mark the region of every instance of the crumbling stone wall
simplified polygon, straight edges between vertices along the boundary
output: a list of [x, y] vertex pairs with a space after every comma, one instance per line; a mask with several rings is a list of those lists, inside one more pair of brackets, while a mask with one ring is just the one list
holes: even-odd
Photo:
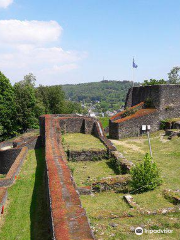
[[150, 100], [156, 111], [149, 113], [143, 116], [132, 117], [131, 119], [124, 119], [124, 121], [119, 121], [119, 123], [117, 118], [113, 119], [113, 116], [109, 123], [109, 132], [110, 138], [117, 139], [134, 136], [137, 136], [141, 134], [141, 129], [142, 125], [151, 125], [151, 131], [156, 131], [160, 129], [160, 124], [162, 120], [173, 118], [180, 118], [180, 85], [154, 85], [152, 86], [146, 86], [134, 87], [130, 89], [127, 95], [125, 107], [130, 107], [134, 106], [142, 102], [146, 102], [146, 100]]
[[133, 118], [123, 122], [118, 123], [111, 121], [110, 120], [109, 131], [110, 138], [115, 139], [125, 138], [127, 137], [138, 136], [142, 134], [142, 130], [141, 129], [142, 125], [151, 125], [151, 132], [160, 130], [161, 120], [180, 117], [180, 108], [176, 107], [172, 107], [174, 108], [160, 110], [150, 114], [136, 118]]
[[94, 161], [99, 160], [103, 158], [107, 157], [107, 151], [103, 150], [94, 150], [78, 151], [70, 151], [70, 150], [67, 152], [68, 160], [73, 161]]
[[135, 105], [141, 102], [143, 102], [147, 99], [151, 99], [155, 107], [155, 108], [160, 109], [160, 110], [172, 105], [176, 106], [180, 106], [180, 85], [173, 85], [170, 84], [166, 85], [160, 85], [146, 86], [134, 87], [128, 91], [125, 107], [130, 107]]

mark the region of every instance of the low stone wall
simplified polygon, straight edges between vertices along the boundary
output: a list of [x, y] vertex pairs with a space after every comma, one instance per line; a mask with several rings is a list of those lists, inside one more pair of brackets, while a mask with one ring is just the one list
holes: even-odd
[[14, 162], [10, 168], [5, 178], [0, 179], [0, 187], [12, 185], [11, 184], [14, 182], [15, 178], [19, 172], [25, 158], [27, 154], [28, 150], [28, 148], [27, 147], [23, 147], [24, 148], [20, 149], [20, 152], [16, 158]]
[[145, 209], [141, 207], [140, 206], [140, 205], [135, 202], [132, 196], [133, 195], [127, 194], [129, 195], [125, 195], [124, 198], [126, 200], [130, 207], [136, 209], [138, 213], [140, 213], [142, 215], [150, 215], [165, 214], [175, 212], [180, 212], [180, 207], [179, 205], [174, 207], [168, 208], [164, 208], [155, 210], [151, 210]]
[[116, 151], [112, 151], [111, 154], [111, 159], [112, 157], [111, 161], [114, 167], [116, 172], [119, 174], [125, 174], [130, 172], [130, 170], [134, 165], [134, 164], [126, 159], [120, 152]]
[[174, 191], [170, 189], [167, 189], [163, 191], [163, 193], [164, 197], [174, 204], [180, 204], [180, 190], [178, 190]]
[[67, 156], [69, 161], [94, 161], [101, 160], [103, 158], [107, 157], [107, 151], [103, 150], [98, 150], [100, 151], [95, 150], [79, 151], [72, 151], [68, 150], [67, 152]]
[[92, 184], [92, 191], [97, 192], [99, 192], [113, 190], [120, 192], [119, 191], [123, 192], [128, 190], [127, 186], [131, 178], [130, 179], [130, 175], [126, 174], [127, 175], [121, 175], [110, 177], [104, 178], [99, 181], [96, 182]]

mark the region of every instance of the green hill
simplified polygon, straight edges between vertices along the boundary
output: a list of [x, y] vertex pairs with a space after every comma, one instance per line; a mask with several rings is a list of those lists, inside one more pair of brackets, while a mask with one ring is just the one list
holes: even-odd
[[65, 90], [66, 98], [73, 101], [80, 102], [87, 104], [93, 103], [96, 108], [95, 110], [97, 111], [118, 110], [124, 105], [127, 93], [129, 88], [133, 86], [131, 81], [112, 81], [104, 80], [100, 82], [94, 82], [71, 85], [73, 84], [62, 85], [64, 92]]

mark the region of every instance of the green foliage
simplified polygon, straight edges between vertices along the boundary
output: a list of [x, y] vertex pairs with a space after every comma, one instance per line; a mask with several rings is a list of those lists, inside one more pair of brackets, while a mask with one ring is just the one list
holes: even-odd
[[144, 107], [147, 108], [154, 108], [154, 106], [153, 102], [151, 98], [147, 98], [144, 103]]
[[101, 123], [104, 129], [109, 126], [109, 117], [100, 117], [99, 120]]
[[132, 115], [138, 111], [138, 109], [136, 108], [131, 109], [127, 108], [125, 112], [120, 116], [123, 118], [124, 118], [128, 116]]
[[160, 128], [161, 130], [165, 130], [166, 129], [167, 121], [165, 120], [161, 120], [160, 124]]
[[155, 189], [156, 187], [160, 185], [162, 181], [160, 177], [158, 167], [157, 169], [156, 163], [152, 161], [152, 158], [148, 155], [150, 154], [146, 154], [144, 158], [144, 162], [142, 163], [140, 163], [133, 167], [130, 172], [132, 180], [131, 181], [131, 185], [134, 191], [134, 192], [139, 193], [144, 192]]
[[[15, 98], [16, 110], [17, 113], [16, 118], [18, 129], [21, 133], [25, 131], [29, 128], [35, 128], [38, 124], [38, 120], [37, 120], [35, 112], [38, 112], [36, 105], [36, 100], [34, 84], [34, 78], [32, 74], [25, 76], [23, 80], [19, 82], [14, 85]], [[31, 78], [32, 76], [32, 80], [31, 82]]]
[[14, 92], [13, 88], [10, 83], [9, 78], [8, 80], [2, 72], [0, 72], [0, 141], [4, 140], [10, 136], [14, 136], [16, 134], [15, 125], [15, 120], [16, 110], [14, 100]]
[[42, 102], [45, 109], [45, 113], [48, 114], [62, 114], [81, 113], [85, 113], [79, 103], [65, 100], [65, 94], [60, 85], [54, 86], [44, 86], [40, 85], [37, 89], [37, 98], [38, 98], [40, 102]]
[[141, 85], [145, 86], [150, 85], [154, 85], [167, 84], [167, 82], [163, 79], [158, 80], [154, 79], [149, 79], [151, 80], [144, 80], [144, 83]]
[[100, 112], [104, 112], [108, 110], [116, 110], [120, 109], [122, 105], [124, 105], [126, 97], [126, 95], [130, 87], [132, 87], [132, 82], [128, 81], [103, 81], [99, 82], [95, 82], [78, 84], [74, 85], [70, 84], [64, 85], [62, 87], [65, 92], [66, 96], [66, 99], [70, 99], [72, 101], [80, 102], [88, 104], [92, 103], [96, 110], [96, 111]]
[[180, 82], [180, 77], [179, 73], [180, 71], [180, 67], [178, 66], [174, 67], [173, 67], [171, 71], [168, 73], [169, 83], [172, 84], [179, 84]]

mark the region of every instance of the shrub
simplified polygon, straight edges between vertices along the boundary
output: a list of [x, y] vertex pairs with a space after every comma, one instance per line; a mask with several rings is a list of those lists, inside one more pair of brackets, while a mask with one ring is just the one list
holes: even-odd
[[167, 121], [165, 120], [161, 120], [160, 124], [160, 128], [161, 130], [165, 130], [166, 128], [167, 123], [166, 125]]
[[128, 116], [130, 116], [134, 114], [139, 110], [135, 108], [133, 109], [131, 109], [127, 108], [125, 112], [120, 116], [123, 118], [124, 118]]
[[154, 108], [154, 106], [153, 102], [151, 98], [147, 98], [144, 103], [144, 107], [147, 108]]
[[144, 158], [144, 162], [139, 164], [138, 164], [132, 168], [130, 172], [132, 180], [131, 181], [131, 185], [133, 189], [134, 192], [138, 192], [139, 193], [144, 192], [155, 189], [156, 187], [160, 185], [162, 181], [160, 177], [158, 167], [157, 169], [156, 163], [152, 161], [152, 158], [148, 155], [150, 154], [146, 154]]

